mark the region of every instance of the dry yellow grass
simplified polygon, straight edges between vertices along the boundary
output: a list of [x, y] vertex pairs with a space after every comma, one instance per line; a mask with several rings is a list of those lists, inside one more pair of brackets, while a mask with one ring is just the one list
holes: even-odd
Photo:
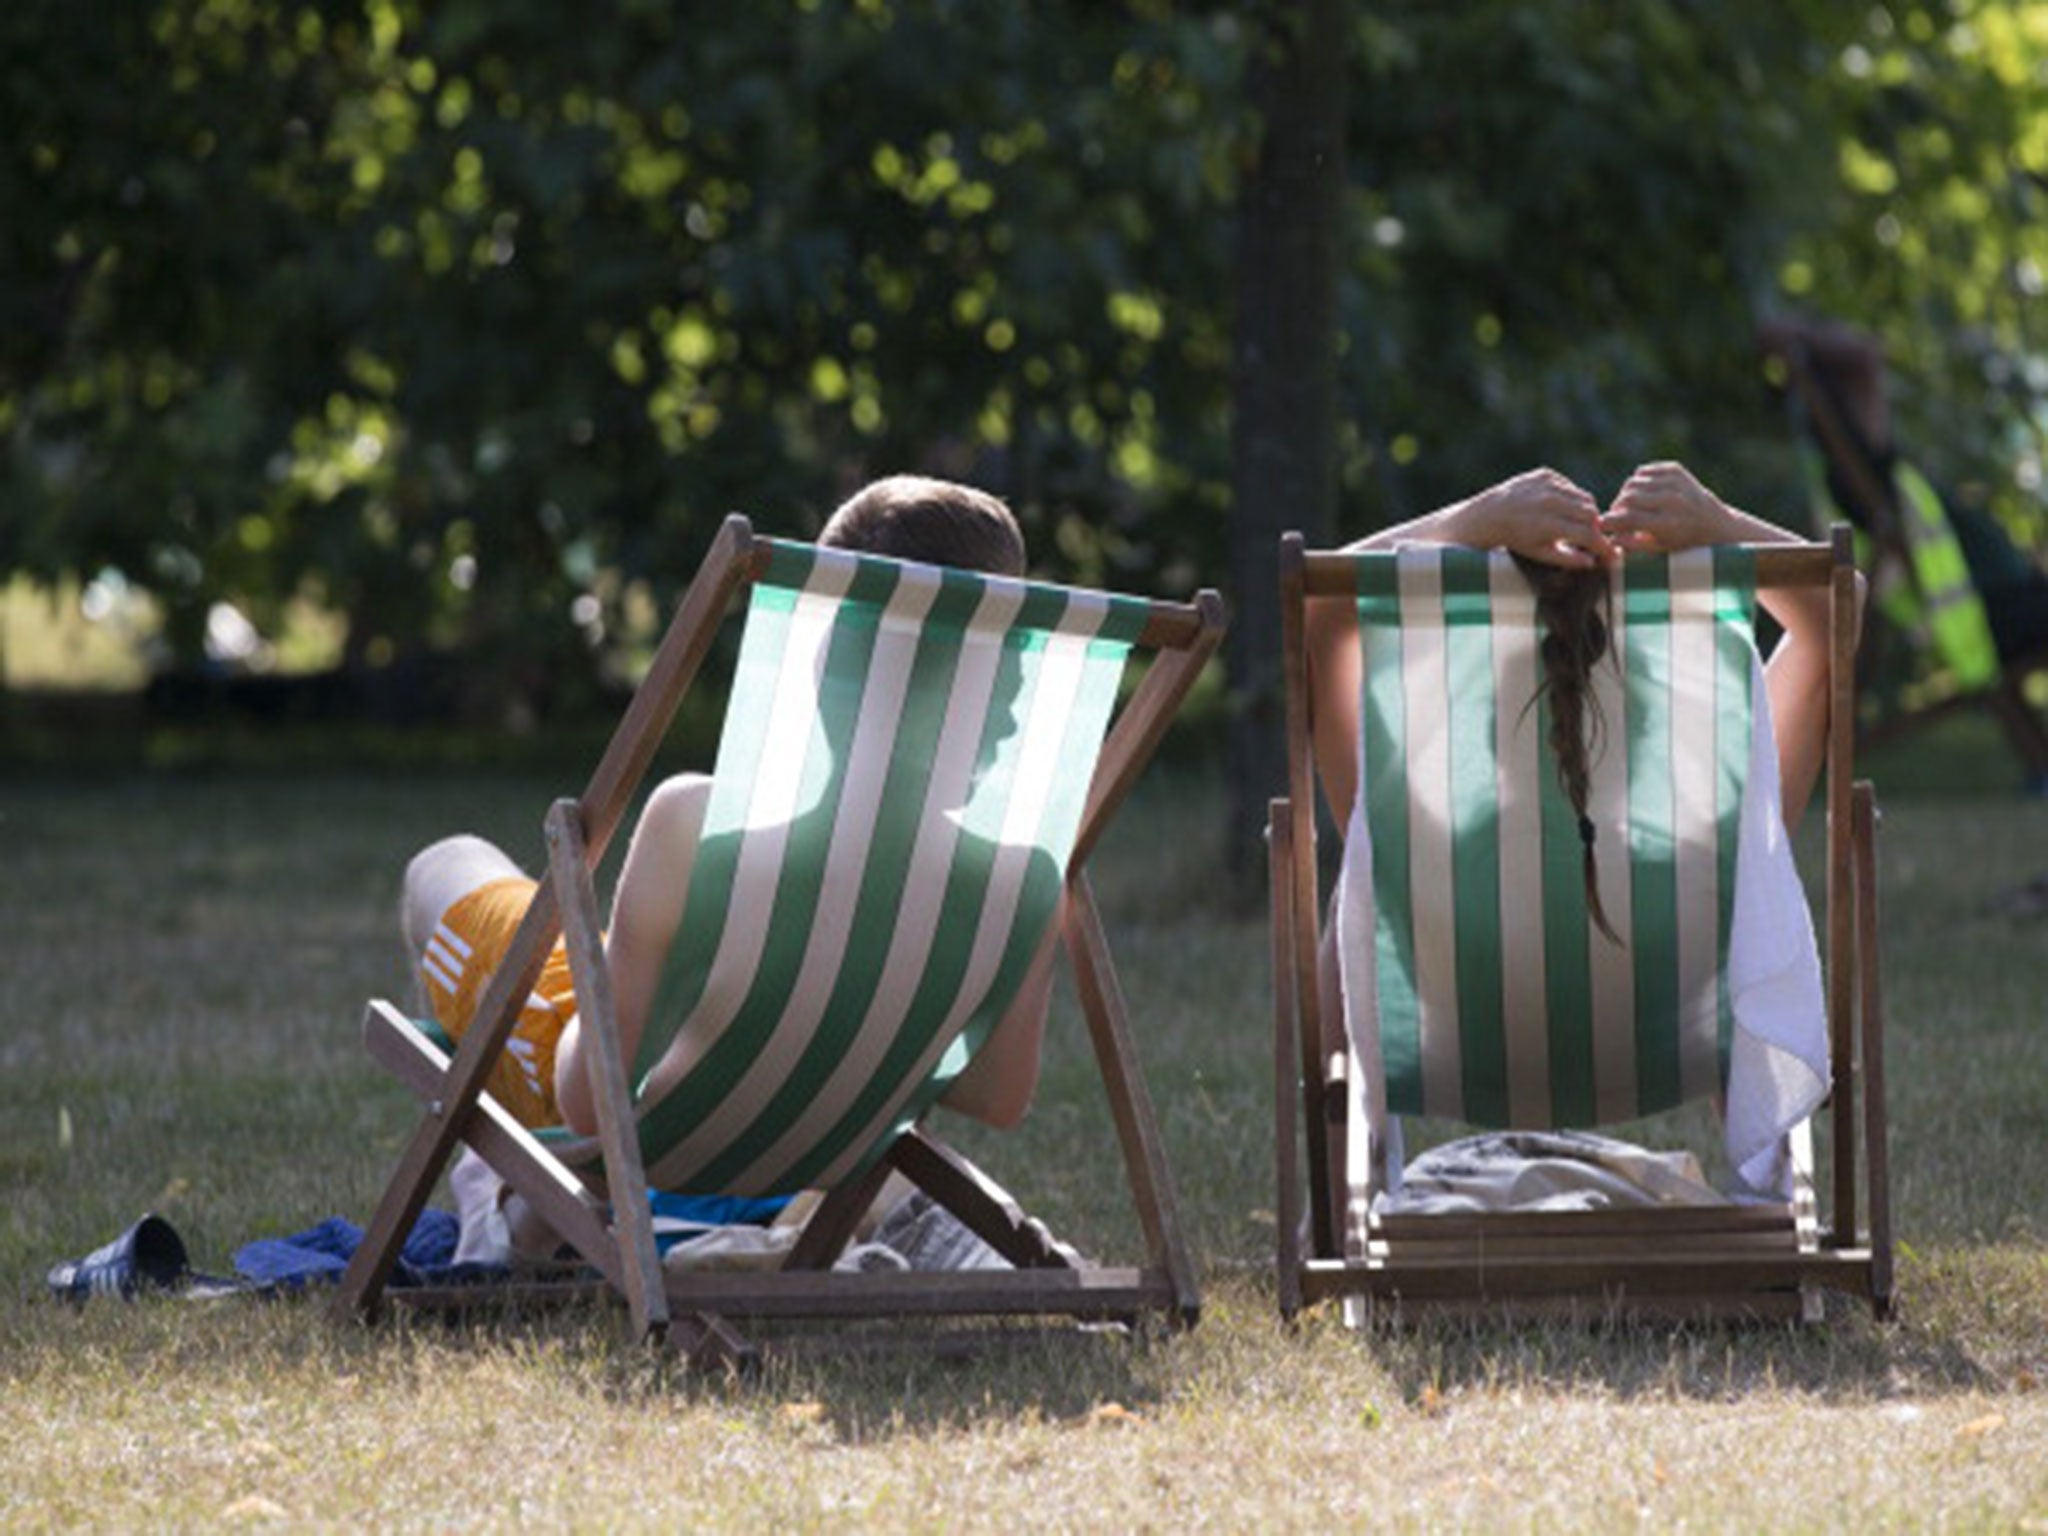
[[[523, 779], [200, 778], [0, 783], [9, 877], [0, 889], [0, 1392], [8, 1405], [0, 1528], [761, 1528], [1288, 1528], [1342, 1524], [1413, 1528], [2048, 1528], [2048, 1142], [2048, 1041], [2039, 1004], [2048, 922], [1987, 912], [1985, 898], [2048, 868], [2048, 805], [1903, 799], [1890, 806], [1886, 860], [1902, 1308], [1890, 1327], [1843, 1309], [1818, 1331], [1443, 1327], [1354, 1337], [1319, 1315], [1291, 1335], [1273, 1317], [1264, 931], [1187, 894], [1213, 888], [1216, 799], [1201, 784], [1155, 786], [1111, 847], [1100, 881], [1209, 1296], [1203, 1326], [1186, 1338], [1034, 1337], [952, 1364], [912, 1353], [780, 1360], [749, 1381], [693, 1380], [620, 1344], [609, 1312], [467, 1328], [338, 1326], [308, 1301], [52, 1305], [41, 1271], [161, 1207], [214, 1270], [237, 1242], [367, 1208], [407, 1123], [405, 1103], [363, 1061], [353, 1032], [362, 996], [404, 984], [391, 931], [395, 871], [411, 846], [460, 824], [536, 849], [538, 811], [561, 786]], [[1018, 1134], [963, 1138], [1058, 1228], [1109, 1259], [1133, 1252], [1076, 1020], [1061, 1012], [1038, 1111]], [[1166, 899], [1146, 890], [1163, 856]]]

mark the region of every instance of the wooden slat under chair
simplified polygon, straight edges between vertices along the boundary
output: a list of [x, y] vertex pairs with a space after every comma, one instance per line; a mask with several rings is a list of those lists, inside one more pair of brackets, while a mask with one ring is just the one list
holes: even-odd
[[[1872, 787], [1853, 780], [1855, 576], [1846, 528], [1827, 544], [1756, 546], [1712, 557], [1713, 637], [1663, 642], [1647, 627], [1683, 604], [1704, 614], [1705, 596], [1680, 598], [1679, 562], [1613, 579], [1646, 674], [1659, 656], [1714, 654], [1730, 677], [1747, 664], [1745, 592], [1777, 586], [1820, 588], [1828, 593], [1833, 687], [1827, 741], [1823, 1020], [1828, 1066], [1823, 1104], [1831, 1150], [1823, 1200], [1813, 1181], [1812, 1118], [1786, 1129], [1778, 1153], [1792, 1174], [1782, 1196], [1745, 1203], [1389, 1214], [1388, 1141], [1401, 1113], [1441, 1114], [1446, 1092], [1468, 1124], [1529, 1129], [1627, 1122], [1669, 1106], [1652, 1092], [1722, 1101], [1730, 1073], [1725, 971], [1732, 889], [1721, 912], [1719, 1062], [1709, 1035], [1682, 1084], [1639, 1064], [1664, 1045], [1630, 1040], [1628, 1076], [1601, 1060], [1613, 1027], [1573, 1015], [1570, 992], [1551, 989], [1541, 1007], [1519, 998], [1509, 945], [1547, 944], [1568, 970], [1596, 945], [1544, 902], [1493, 899], [1493, 910], [1537, 923], [1539, 936], [1474, 933], [1440, 906], [1387, 890], [1437, 856], [1373, 839], [1371, 934], [1381, 978], [1372, 1031], [1381, 1055], [1362, 1060], [1319, 969], [1329, 894], [1318, 875], [1308, 604], [1319, 599], [1360, 605], [1364, 684], [1414, 689], [1396, 659], [1407, 623], [1436, 624], [1445, 653], [1493, 658], [1503, 678], [1524, 676], [1499, 660], [1534, 640], [1499, 628], [1536, 625], [1532, 607], [1509, 599], [1518, 577], [1504, 557], [1469, 552], [1309, 552], [1296, 534], [1283, 541], [1281, 572], [1289, 766], [1288, 795], [1273, 801], [1268, 831], [1272, 896], [1280, 1311], [1289, 1318], [1320, 1302], [1342, 1301], [1353, 1321], [1427, 1314], [1818, 1318], [1824, 1291], [1845, 1294], [1889, 1315], [1892, 1283]], [[1470, 797], [1525, 770], [1555, 780], [1550, 754], [1480, 742], [1478, 767], [1431, 742], [1392, 737], [1402, 761], [1385, 764], [1374, 793], [1403, 795], [1423, 838], [1443, 837], [1445, 871], [1484, 887], [1496, 874], [1468, 862], [1465, 827], [1507, 843], [1506, 810], [1472, 811], [1435, 800], [1462, 771]], [[1588, 805], [1601, 827], [1603, 886], [1626, 863], [1611, 891], [1644, 891], [1644, 913], [1674, 881], [1675, 845], [1705, 846], [1684, 826], [1645, 836], [1627, 783], [1658, 785], [1679, 771], [1657, 763], [1679, 728], [1638, 724], [1636, 693], [1651, 687], [1631, 674], [1616, 683], [1630, 758], [1617, 806]], [[1674, 994], [1708, 1001], [1662, 1006], [1665, 931], [1649, 921], [1629, 931], [1622, 1006], [1633, 1029], [1713, 1028], [1713, 999], [1675, 957]], [[1457, 957], [1464, 1012], [1428, 974], [1430, 954]], [[1535, 1095], [1526, 1076], [1496, 1094], [1494, 1061], [1537, 1063]], [[1576, 1041], [1596, 1041], [1585, 1069], [1603, 1087], [1575, 1098]], [[1493, 730], [1513, 731], [1520, 702], [1501, 692]], [[1360, 774], [1361, 826], [1375, 814]], [[1444, 1028], [1463, 1032], [1445, 1055]]]
[[[747, 1356], [749, 1320], [980, 1317], [1196, 1321], [1200, 1302], [1158, 1130], [1084, 861], [1139, 776], [1223, 633], [1222, 603], [1212, 592], [1185, 604], [1117, 597], [762, 538], [739, 516], [724, 525], [581, 799], [557, 801], [545, 818], [549, 873], [453, 1053], [396, 1007], [373, 1000], [364, 1019], [369, 1051], [426, 1106], [340, 1289], [345, 1313], [372, 1316], [384, 1301], [397, 1252], [459, 1140], [477, 1151], [626, 1306], [634, 1334], [702, 1362]], [[1006, 1007], [1033, 955], [1058, 942], [1071, 960], [1147, 1258], [1120, 1269], [1089, 1265], [931, 1130], [926, 1112]], [[688, 901], [656, 1009], [636, 1061], [622, 1053], [591, 877], [729, 609], [743, 596], [750, 612]], [[593, 1047], [600, 1134], [579, 1140], [525, 1129], [483, 1087], [556, 933], [564, 935], [582, 1026]], [[780, 1270], [739, 1274], [666, 1270], [658, 1257], [646, 1192], [650, 1186], [693, 1194], [824, 1193]], [[1012, 1268], [944, 1273], [832, 1270], [891, 1172], [903, 1175], [995, 1249]], [[788, 812], [764, 824], [755, 786], [779, 770]], [[412, 1293], [413, 1299], [467, 1307], [487, 1300], [490, 1286]], [[1150, 656], [1142, 681], [1118, 707], [1125, 657]], [[715, 1047], [676, 1049], [684, 1031], [716, 1018]], [[557, 1296], [565, 1286], [507, 1287], [508, 1297]]]

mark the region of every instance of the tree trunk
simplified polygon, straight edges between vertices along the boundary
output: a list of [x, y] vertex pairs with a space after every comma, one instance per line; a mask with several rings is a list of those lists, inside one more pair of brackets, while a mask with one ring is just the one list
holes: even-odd
[[1247, 177], [1240, 206], [1235, 279], [1233, 478], [1230, 549], [1234, 612], [1226, 652], [1231, 708], [1228, 736], [1229, 864], [1241, 903], [1250, 906], [1263, 895], [1265, 861], [1258, 847], [1269, 798], [1283, 789], [1285, 772], [1276, 549], [1282, 532], [1298, 528], [1313, 545], [1328, 542], [1335, 524], [1336, 286], [1341, 206], [1344, 184], [1346, 7], [1341, 0], [1295, 0], [1269, 7], [1249, 65], [1249, 94], [1264, 124], [1257, 158]]

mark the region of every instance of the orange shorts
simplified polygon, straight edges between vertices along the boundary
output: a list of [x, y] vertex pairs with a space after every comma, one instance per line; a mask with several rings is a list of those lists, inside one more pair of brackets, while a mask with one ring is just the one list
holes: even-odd
[[[523, 877], [507, 877], [485, 883], [452, 903], [430, 936], [421, 960], [421, 975], [436, 1019], [451, 1038], [459, 1040], [470, 1024], [485, 985], [499, 964], [530, 904], [537, 882]], [[487, 1090], [525, 1126], [547, 1126], [561, 1123], [554, 1088], [554, 1066], [560, 1035], [577, 1012], [565, 946], [558, 938], [522, 1008], [505, 1050], [487, 1080]]]

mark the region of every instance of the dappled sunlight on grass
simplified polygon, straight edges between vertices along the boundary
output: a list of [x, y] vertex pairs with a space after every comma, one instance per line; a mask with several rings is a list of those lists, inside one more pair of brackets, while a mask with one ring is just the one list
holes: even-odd
[[[1592, 1310], [1574, 1324], [1431, 1323], [1348, 1333], [1326, 1309], [1285, 1330], [1274, 1313], [1270, 1023], [1263, 921], [1232, 916], [1218, 894], [1222, 796], [1200, 777], [1165, 775], [1140, 793], [1097, 881], [1205, 1290], [1204, 1323], [1188, 1337], [1025, 1332], [959, 1360], [889, 1333], [868, 1353], [778, 1356], [750, 1379], [697, 1378], [624, 1345], [612, 1308], [454, 1325], [401, 1317], [375, 1331], [334, 1323], [318, 1298], [55, 1306], [41, 1294], [44, 1267], [99, 1244], [151, 1207], [171, 1217], [203, 1270], [223, 1270], [236, 1244], [368, 1209], [411, 1123], [406, 1099], [366, 1063], [356, 1032], [364, 996], [404, 992], [394, 921], [398, 869], [415, 846], [462, 826], [536, 859], [550, 781], [495, 777], [360, 778], [328, 775], [8, 782], [0, 813], [15, 858], [0, 903], [9, 950], [0, 1057], [0, 1382], [16, 1423], [0, 1514], [8, 1528], [212, 1525], [246, 1519], [357, 1526], [1010, 1526], [1026, 1505], [1048, 1526], [1541, 1525], [1951, 1524], [2006, 1527], [2048, 1515], [2048, 1254], [2039, 1213], [2048, 1209], [2048, 1040], [2037, 1026], [2047, 920], [1992, 911], [1990, 897], [2048, 867], [2048, 804], [1891, 796], [1883, 849], [1901, 1318], [1888, 1326], [1838, 1304], [1824, 1328], [1639, 1328]], [[1079, 1012], [1058, 993], [1037, 1109], [1017, 1132], [944, 1126], [1062, 1235], [1104, 1260], [1134, 1260], [1140, 1248]], [[1711, 1127], [1681, 1116], [1656, 1133], [1711, 1148]]]

